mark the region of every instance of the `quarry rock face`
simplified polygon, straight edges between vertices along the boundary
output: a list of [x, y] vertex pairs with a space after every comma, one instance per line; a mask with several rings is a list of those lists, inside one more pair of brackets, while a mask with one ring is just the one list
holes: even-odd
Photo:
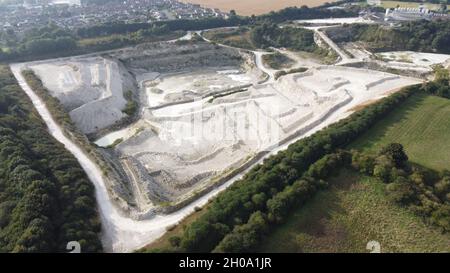
[[73, 62], [59, 61], [29, 65], [30, 67], [41, 79], [45, 87], [50, 91], [51, 95], [57, 98], [64, 107], [77, 127], [85, 134], [89, 134], [108, 127], [119, 121], [126, 116], [122, 111], [125, 107], [127, 102], [123, 95], [126, 91], [135, 89], [131, 76], [123, 66], [116, 61], [99, 57], [92, 58], [82, 58]]

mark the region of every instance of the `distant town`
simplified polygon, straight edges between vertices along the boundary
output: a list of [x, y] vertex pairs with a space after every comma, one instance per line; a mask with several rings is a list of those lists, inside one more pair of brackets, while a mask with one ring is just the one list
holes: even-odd
[[4, 30], [8, 29], [12, 29], [17, 33], [22, 32], [34, 27], [45, 25], [52, 23], [60, 27], [71, 29], [101, 24], [117, 22], [132, 23], [140, 23], [178, 19], [196, 19], [210, 17], [226, 17], [227, 14], [217, 9], [205, 8], [195, 4], [184, 3], [174, 0], [134, 0], [112, 1], [95, 1], [65, 0], [25, 0], [24, 2], [4, 5], [0, 8], [0, 25]]

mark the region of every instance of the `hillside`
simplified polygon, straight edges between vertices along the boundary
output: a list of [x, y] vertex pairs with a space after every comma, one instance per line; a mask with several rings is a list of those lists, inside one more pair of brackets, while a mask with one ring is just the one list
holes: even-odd
[[326, 31], [330, 38], [337, 43], [361, 41], [366, 43], [366, 48], [372, 51], [407, 50], [425, 52], [450, 53], [450, 25], [445, 21], [435, 21], [431, 22], [425, 21], [414, 21], [402, 24], [402, 26], [394, 28], [377, 25], [358, 24], [344, 25], [343, 27], [331, 28]]

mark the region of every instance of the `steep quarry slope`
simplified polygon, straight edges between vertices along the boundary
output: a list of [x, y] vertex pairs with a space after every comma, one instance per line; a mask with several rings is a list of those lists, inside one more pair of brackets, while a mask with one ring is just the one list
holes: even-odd
[[62, 104], [69, 113], [71, 118], [82, 132], [89, 134], [108, 127], [116, 123], [126, 116], [122, 111], [125, 107], [127, 102], [124, 96], [124, 92], [135, 89], [133, 80], [131, 76], [119, 62], [101, 57], [79, 58], [73, 61], [59, 60], [32, 64], [28, 66], [40, 77], [44, 84], [54, 97], [58, 98]]
[[134, 50], [121, 53], [119, 57], [123, 62], [133, 73], [138, 74], [146, 72], [173, 73], [178, 71], [187, 70], [191, 71], [197, 68], [201, 68], [217, 66], [233, 66], [240, 65], [242, 58], [238, 50], [220, 47], [204, 42], [198, 42], [196, 43], [187, 43], [183, 44], [175, 43], [156, 43], [141, 45]]
[[270, 83], [255, 85], [245, 90], [216, 98], [212, 100], [208, 98], [191, 102], [171, 105], [156, 109], [145, 109], [142, 122], [136, 126], [139, 130], [123, 139], [114, 149], [126, 171], [146, 204], [140, 207], [149, 207], [163, 203], [175, 204], [187, 199], [224, 179], [230, 171], [239, 169], [256, 157], [270, 151], [287, 140], [306, 133], [321, 124], [333, 113], [383, 95], [386, 91], [414, 83], [419, 81], [391, 74], [345, 67], [320, 66], [303, 73], [291, 74]]

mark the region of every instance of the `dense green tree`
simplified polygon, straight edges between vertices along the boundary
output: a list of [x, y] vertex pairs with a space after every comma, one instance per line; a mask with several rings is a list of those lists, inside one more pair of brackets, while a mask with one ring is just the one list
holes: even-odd
[[441, 197], [442, 200], [450, 202], [450, 194], [449, 196], [450, 190], [450, 177], [448, 176], [444, 176], [439, 182], [434, 185], [435, 190], [437, 195]]
[[380, 151], [380, 155], [385, 155], [389, 157], [397, 167], [402, 167], [408, 161], [408, 157], [405, 152], [403, 146], [399, 143], [390, 143], [382, 148]]
[[268, 229], [268, 224], [265, 215], [258, 211], [251, 215], [247, 223], [242, 225], [236, 226], [234, 230], [226, 236], [224, 238], [218, 245], [214, 250], [214, 252], [237, 253], [242, 253], [254, 251], [254, 247], [260, 242], [263, 236]]

